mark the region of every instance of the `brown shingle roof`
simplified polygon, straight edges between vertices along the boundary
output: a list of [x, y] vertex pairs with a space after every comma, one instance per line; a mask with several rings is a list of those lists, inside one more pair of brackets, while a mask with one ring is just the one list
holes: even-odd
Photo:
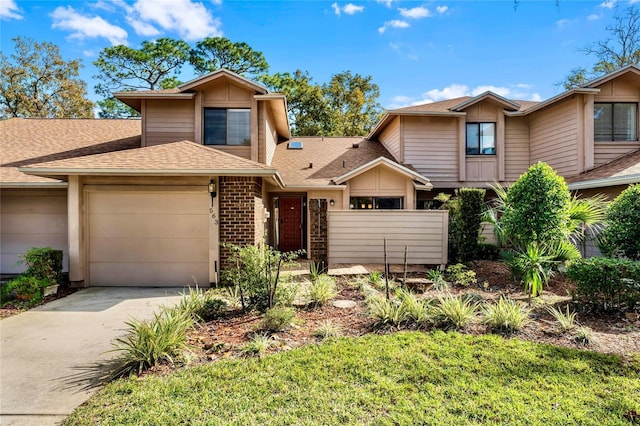
[[175, 142], [123, 151], [112, 152], [29, 165], [36, 173], [47, 174], [55, 173], [66, 174], [70, 173], [93, 174], [152, 174], [165, 172], [190, 174], [199, 172], [208, 173], [221, 170], [230, 171], [276, 171], [262, 164], [189, 141]]
[[[332, 184], [332, 179], [380, 157], [384, 157], [396, 162], [393, 157], [384, 147], [381, 143], [369, 141], [360, 137], [298, 137], [291, 140], [303, 141], [303, 149], [299, 150], [287, 149], [287, 141], [278, 145], [271, 165], [279, 170], [287, 186], [319, 186]], [[358, 143], [358, 148], [352, 148], [353, 143]]]
[[135, 148], [140, 146], [141, 120], [71, 119], [34, 119], [13, 118], [0, 121], [0, 183], [21, 184], [54, 183], [58, 180], [26, 175], [18, 171], [17, 167], [38, 163]]
[[640, 149], [638, 149], [617, 159], [593, 169], [587, 172], [568, 178], [566, 183], [573, 183], [616, 178], [620, 178], [636, 176], [640, 176]]
[[[454, 98], [441, 101], [406, 107], [390, 110], [389, 113], [400, 112], [416, 112], [414, 113], [423, 112], [427, 113], [430, 112], [451, 112], [451, 109], [471, 99], [471, 96], [464, 96], [462, 97]], [[523, 111], [539, 103], [534, 101], [510, 100], [520, 105], [519, 111]]]

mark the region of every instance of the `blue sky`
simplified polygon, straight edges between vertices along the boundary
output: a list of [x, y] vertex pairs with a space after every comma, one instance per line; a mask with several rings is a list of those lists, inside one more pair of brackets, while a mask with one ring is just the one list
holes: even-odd
[[[381, 0], [355, 1], [124, 0], [56, 1], [22, 0], [0, 0], [0, 34], [2, 52], [7, 54], [13, 50], [12, 36], [25, 36], [58, 44], [65, 58], [81, 58], [85, 66], [81, 76], [88, 82], [90, 98], [97, 99], [93, 92], [95, 69], [92, 64], [100, 50], [111, 45], [122, 44], [138, 47], [141, 41], [162, 37], [176, 37], [193, 43], [207, 36], [224, 36], [233, 41], [243, 41], [264, 53], [272, 72], [308, 70], [317, 83], [327, 82], [333, 74], [346, 70], [371, 76], [381, 89], [380, 103], [387, 109], [492, 90], [511, 99], [538, 100], [548, 98], [562, 91], [556, 85], [572, 68], [591, 65], [592, 60], [576, 49], [607, 37], [605, 28], [615, 15], [631, 5], [629, 1], [519, 1], [516, 8], [513, 1], [417, 1]], [[193, 76], [186, 72], [181, 76], [184, 82]]]

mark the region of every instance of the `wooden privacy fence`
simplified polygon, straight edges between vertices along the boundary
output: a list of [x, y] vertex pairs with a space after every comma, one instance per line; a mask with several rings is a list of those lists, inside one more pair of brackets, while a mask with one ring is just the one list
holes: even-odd
[[404, 260], [404, 248], [408, 247], [408, 264], [418, 264], [443, 265], [447, 263], [448, 238], [448, 212], [444, 210], [397, 210], [351, 211], [328, 211], [328, 256], [330, 264], [343, 263], [384, 263], [383, 240], [387, 239], [387, 252], [388, 262], [392, 264], [402, 264]]

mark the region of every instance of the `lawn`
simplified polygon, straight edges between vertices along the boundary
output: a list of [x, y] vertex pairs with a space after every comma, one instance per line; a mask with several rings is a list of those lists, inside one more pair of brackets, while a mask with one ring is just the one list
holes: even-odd
[[258, 425], [325, 424], [415, 424], [630, 425], [640, 411], [640, 361], [627, 366], [616, 356], [534, 343], [492, 335], [474, 336], [450, 332], [434, 331], [430, 333], [403, 332], [386, 335], [371, 334], [358, 338], [344, 338], [318, 345], [311, 345], [259, 358], [229, 360], [181, 370], [165, 376], [153, 375], [116, 381], [108, 385], [67, 419], [66, 425], [105, 424], [167, 425], [184, 423], [205, 425], [226, 424]]

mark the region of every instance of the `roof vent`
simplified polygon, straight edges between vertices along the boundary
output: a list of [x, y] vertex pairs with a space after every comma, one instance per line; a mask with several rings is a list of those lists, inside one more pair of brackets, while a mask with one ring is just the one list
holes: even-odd
[[287, 148], [290, 149], [300, 150], [303, 149], [303, 142], [301, 141], [290, 141]]
[[352, 142], [352, 148], [359, 148], [359, 141], [358, 143], [354, 142], [353, 144]]

